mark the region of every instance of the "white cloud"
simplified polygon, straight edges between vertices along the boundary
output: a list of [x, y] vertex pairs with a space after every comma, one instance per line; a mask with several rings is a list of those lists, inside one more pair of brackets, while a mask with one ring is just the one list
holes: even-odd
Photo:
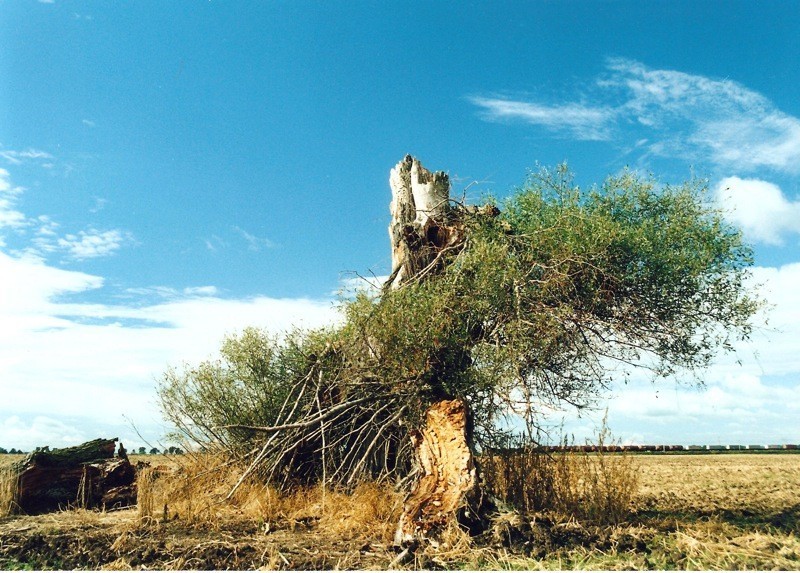
[[37, 446], [49, 445], [53, 447], [65, 447], [78, 444], [93, 438], [88, 436], [81, 430], [75, 427], [45, 416], [37, 416], [28, 422], [15, 415], [13, 415], [0, 422], [0, 435], [4, 441], [0, 445], [7, 449], [16, 448], [28, 451]]
[[[295, 325], [312, 327], [341, 320], [329, 300], [250, 298], [234, 300], [220, 298], [217, 289], [209, 285], [182, 289], [163, 288], [130, 290], [130, 303], [117, 305], [64, 302], [66, 293], [83, 299], [106, 286], [102, 277], [54, 268], [37, 259], [0, 255], [0, 373], [0, 445], [27, 449], [41, 444], [65, 445], [66, 437], [89, 439], [105, 428], [103, 436], [127, 435], [121, 425], [126, 416], [144, 428], [158, 427], [155, 381], [169, 364], [195, 363], [216, 355], [221, 336], [254, 324], [278, 333]], [[751, 342], [739, 347], [740, 367], [732, 357], [721, 361], [708, 372], [705, 389], [697, 390], [664, 382], [653, 387], [642, 380], [616, 390], [617, 396], [608, 402], [610, 426], [626, 442], [796, 442], [798, 403], [794, 398], [800, 390], [800, 355], [795, 351], [800, 335], [800, 262], [778, 268], [755, 268], [753, 281], [764, 284], [763, 293], [774, 305], [775, 331], [756, 333]], [[600, 415], [567, 420], [564, 428], [579, 440], [592, 435]], [[31, 429], [31, 440], [24, 442], [25, 429]], [[138, 443], [135, 438], [125, 437], [126, 445]], [[155, 295], [159, 301], [141, 304]]]
[[579, 139], [588, 140], [605, 140], [610, 138], [609, 127], [615, 116], [614, 110], [602, 107], [592, 107], [579, 104], [570, 104], [550, 106], [529, 102], [499, 98], [471, 97], [470, 101], [483, 109], [483, 117], [490, 121], [518, 120], [535, 125], [541, 125], [550, 129], [564, 129]]
[[101, 231], [93, 229], [86, 231], [80, 231], [77, 235], [69, 234], [57, 240], [57, 246], [67, 251], [72, 258], [79, 260], [108, 256], [118, 250], [126, 243], [133, 239], [130, 235], [119, 230]]
[[[15, 208], [18, 195], [22, 193], [23, 189], [14, 185], [11, 181], [9, 172], [7, 170], [0, 168], [0, 229], [7, 228], [17, 229], [25, 226], [26, 222], [26, 216]], [[0, 237], [0, 245], [3, 241]]]
[[[338, 320], [338, 314], [329, 300], [253, 298], [239, 299], [221, 299], [213, 286], [190, 287], [182, 290], [158, 289], [158, 293], [170, 295], [155, 303], [143, 304], [141, 298], [133, 297], [129, 304], [116, 305], [64, 302], [66, 293], [84, 299], [104, 287], [104, 280], [97, 276], [54, 268], [34, 257], [13, 257], [0, 252], [0, 366], [0, 421], [17, 415], [27, 423], [37, 416], [58, 420], [82, 419], [114, 429], [116, 433], [125, 416], [149, 427], [158, 422], [154, 382], [169, 364], [195, 363], [215, 355], [223, 336], [253, 324], [279, 333], [295, 326], [315, 327]], [[64, 437], [63, 427], [37, 433], [35, 443], [8, 439], [25, 436], [0, 425], [0, 445], [26, 449], [49, 442], [54, 445]]]
[[[13, 184], [9, 173], [6, 169], [0, 168], [0, 231], [7, 229], [19, 234], [31, 227], [35, 228], [34, 235], [27, 247], [23, 248], [20, 252], [39, 257], [43, 257], [54, 252], [63, 251], [71, 258], [77, 261], [112, 255], [125, 245], [135, 242], [131, 233], [117, 229], [102, 231], [92, 228], [60, 236], [57, 231], [60, 226], [46, 215], [31, 218], [16, 208], [18, 198], [26, 190]], [[18, 157], [41, 157], [43, 152], [31, 150], [25, 152], [3, 152], [14, 153]], [[99, 212], [107, 201], [103, 199], [96, 199], [96, 206], [90, 212]], [[0, 234], [0, 246], [6, 246], [5, 238]]]
[[553, 412], [548, 419], [555, 424], [562, 423], [565, 433], [574, 433], [580, 443], [599, 427], [606, 407], [608, 411], [608, 423], [613, 433], [625, 443], [732, 444], [800, 443], [800, 402], [796, 398], [800, 393], [800, 355], [797, 344], [800, 337], [800, 262], [778, 267], [755, 267], [750, 285], [758, 287], [761, 295], [772, 305], [756, 319], [757, 325], [765, 317], [769, 319], [768, 327], [758, 328], [749, 341], [737, 342], [734, 354], [723, 355], [701, 376], [706, 386], [698, 388], [669, 381], [651, 382], [645, 373], [636, 373], [627, 385], [617, 385], [608, 399], [600, 402], [598, 412], [582, 412], [580, 418], [572, 411]]
[[[800, 382], [793, 385], [763, 383], [761, 377], [745, 372], [707, 381], [707, 386], [700, 388], [663, 384], [655, 386], [635, 385], [620, 392], [619, 396], [608, 401], [608, 418], [611, 429], [622, 433], [625, 441], [654, 443], [707, 444], [796, 443], [798, 439], [797, 430], [790, 422], [800, 416], [800, 410], [794, 398], [800, 390]], [[633, 440], [631, 434], [638, 435]]]
[[742, 229], [746, 236], [751, 240], [773, 245], [783, 244], [783, 236], [790, 233], [800, 233], [800, 202], [793, 202], [787, 199], [777, 185], [759, 179], [742, 179], [738, 177], [727, 177], [719, 182], [715, 189], [716, 200], [726, 211], [727, 218]]
[[340, 280], [340, 286], [339, 290], [331, 294], [347, 297], [353, 296], [360, 292], [363, 292], [369, 295], [378, 295], [386, 281], [387, 281], [390, 275], [372, 275], [368, 277], [358, 276]]
[[714, 163], [746, 169], [765, 167], [793, 172], [800, 170], [800, 119], [781, 112], [764, 96], [728, 79], [716, 79], [670, 70], [652, 70], [638, 62], [613, 58], [609, 63], [610, 76], [597, 83], [602, 88], [623, 88], [628, 99], [619, 108], [622, 116], [631, 115], [643, 125], [662, 131], [663, 147], [670, 153], [693, 156], [699, 151]]
[[183, 289], [183, 293], [187, 296], [199, 296], [203, 297], [208, 296], [214, 296], [218, 294], [218, 290], [216, 287], [208, 285], [210, 286], [190, 287]]
[[4, 198], [0, 198], [0, 230], [4, 227], [13, 228], [19, 228], [25, 226], [26, 220], [23, 213], [13, 208], [13, 203], [11, 200]]
[[633, 139], [641, 139], [641, 131], [648, 133], [649, 152], [655, 155], [706, 160], [718, 165], [746, 170], [768, 168], [793, 173], [800, 171], [800, 119], [780, 111], [765, 96], [729, 79], [715, 79], [672, 70], [651, 69], [638, 62], [624, 59], [609, 59], [606, 73], [581, 95], [581, 100], [596, 103], [571, 103], [552, 105], [540, 102], [497, 98], [475, 97], [469, 99], [483, 111], [486, 120], [516, 120], [563, 131], [579, 140], [618, 139], [622, 145]]

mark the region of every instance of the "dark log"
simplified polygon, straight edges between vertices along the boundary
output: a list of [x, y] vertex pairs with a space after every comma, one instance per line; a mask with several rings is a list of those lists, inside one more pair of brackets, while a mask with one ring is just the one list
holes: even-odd
[[15, 508], [18, 513], [37, 514], [71, 507], [94, 508], [103, 507], [108, 509], [134, 504], [136, 499], [135, 485], [136, 471], [127, 459], [124, 448], [120, 443], [121, 457], [114, 457], [116, 438], [94, 440], [74, 447], [50, 450], [46, 448], [32, 453], [13, 467], [17, 477]]

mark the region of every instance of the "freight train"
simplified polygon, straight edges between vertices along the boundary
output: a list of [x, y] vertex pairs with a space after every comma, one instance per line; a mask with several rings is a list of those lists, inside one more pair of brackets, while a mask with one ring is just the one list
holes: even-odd
[[539, 446], [535, 449], [551, 452], [571, 451], [578, 452], [595, 452], [599, 451], [608, 452], [674, 452], [683, 451], [687, 452], [722, 451], [773, 451], [798, 450], [800, 446], [796, 444], [758, 444], [744, 445], [735, 444], [731, 445], [605, 445], [570, 445], [548, 446]]

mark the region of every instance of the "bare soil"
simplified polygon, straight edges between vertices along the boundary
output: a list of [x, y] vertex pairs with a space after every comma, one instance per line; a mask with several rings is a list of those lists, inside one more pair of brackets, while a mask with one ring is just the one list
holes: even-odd
[[212, 522], [190, 524], [173, 517], [140, 519], [136, 508], [108, 513], [73, 510], [39, 516], [17, 516], [0, 519], [0, 569], [159, 569], [164, 570], [251, 569], [507, 569], [800, 569], [800, 454], [739, 454], [694, 455], [651, 454], [637, 456], [642, 483], [629, 521], [615, 526], [592, 526], [559, 516], [500, 516], [492, 529], [476, 539], [456, 532], [438, 548], [421, 548], [402, 556], [387, 542], [385, 531], [343, 531], [320, 526], [319, 516], [269, 522], [231, 514]]

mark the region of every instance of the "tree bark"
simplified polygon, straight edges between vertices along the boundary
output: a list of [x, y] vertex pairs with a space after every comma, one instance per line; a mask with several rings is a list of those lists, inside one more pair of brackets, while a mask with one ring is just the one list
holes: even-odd
[[[469, 506], [472, 499], [480, 497], [470, 439], [468, 405], [461, 399], [444, 399], [432, 404], [426, 412], [424, 428], [411, 431], [417, 465], [418, 477], [405, 501], [403, 510], [394, 541], [401, 546], [417, 540], [433, 538]], [[389, 229], [392, 248], [392, 273], [383, 288], [394, 291], [409, 281], [420, 280], [441, 270], [444, 254], [461, 246], [464, 232], [458, 211], [450, 206], [450, 178], [443, 172], [431, 173], [416, 159], [408, 155], [390, 172], [390, 185], [393, 197], [390, 207], [392, 219]]]
[[94, 440], [74, 447], [33, 452], [14, 466], [17, 482], [15, 501], [17, 511], [29, 514], [35, 514], [58, 510], [67, 507], [79, 507], [90, 508], [103, 507], [107, 509], [134, 504], [136, 500], [135, 478], [137, 472], [129, 462], [121, 443], [118, 457], [114, 457], [116, 438]]
[[468, 506], [471, 499], [478, 497], [478, 485], [473, 457], [468, 440], [468, 417], [467, 406], [461, 399], [436, 401], [427, 411], [425, 427], [420, 431], [411, 432], [420, 473], [413, 489], [404, 502], [403, 511], [395, 536], [395, 544], [400, 545], [408, 544], [416, 539], [435, 538], [456, 516], [459, 510]]

